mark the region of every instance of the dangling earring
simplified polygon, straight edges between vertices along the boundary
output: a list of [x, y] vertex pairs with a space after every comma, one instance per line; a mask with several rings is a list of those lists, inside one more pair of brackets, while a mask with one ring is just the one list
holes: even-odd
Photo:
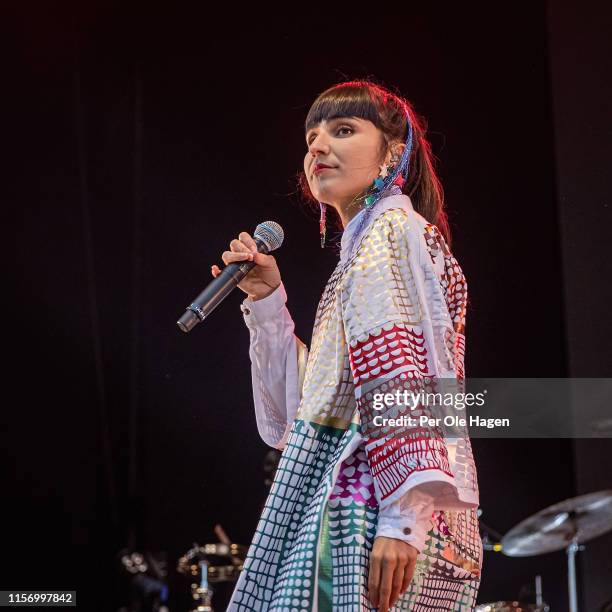
[[391, 163], [388, 165], [381, 164], [379, 167], [380, 168], [379, 177], [386, 178], [388, 174], [392, 171], [393, 167], [393, 162], [397, 160], [391, 160]]
[[[400, 172], [391, 185], [396, 185], [401, 188], [404, 186], [405, 180]], [[400, 160], [397, 157], [393, 157], [390, 164], [387, 168], [390, 174], [395, 168], [397, 164]]]
[[[405, 179], [402, 175], [402, 173], [399, 173], [395, 180], [393, 181], [393, 185], [397, 185], [401, 189], [405, 183]], [[393, 161], [391, 162], [395, 164], [399, 162], [399, 158], [395, 158], [391, 160]]]
[[[371, 194], [366, 197], [364, 201], [364, 207], [368, 208], [370, 206], [376, 201], [378, 194], [384, 185], [384, 179], [395, 169], [395, 164], [400, 160], [394, 157], [388, 165], [382, 164], [379, 166], [380, 170], [379, 175], [374, 181], [370, 189]], [[397, 180], [393, 182], [397, 185]]]
[[321, 244], [321, 248], [324, 248], [326, 236], [326, 204], [319, 201], [320, 209], [320, 230]]

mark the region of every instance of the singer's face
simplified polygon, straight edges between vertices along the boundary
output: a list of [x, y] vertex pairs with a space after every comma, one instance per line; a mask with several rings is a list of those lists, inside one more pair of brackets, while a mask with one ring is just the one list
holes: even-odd
[[[342, 117], [323, 121], [306, 132], [307, 151], [304, 161], [304, 170], [312, 193], [318, 201], [329, 204], [338, 210], [344, 224], [358, 211], [356, 206], [349, 206], [354, 197], [369, 187], [380, 172], [380, 165], [384, 160], [385, 142], [382, 132], [369, 120], [351, 117]], [[321, 171], [314, 171], [317, 163], [332, 167]]]

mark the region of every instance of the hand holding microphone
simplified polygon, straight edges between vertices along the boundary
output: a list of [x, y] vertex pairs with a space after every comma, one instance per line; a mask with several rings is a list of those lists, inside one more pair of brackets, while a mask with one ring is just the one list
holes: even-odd
[[280, 273], [274, 257], [268, 253], [280, 247], [283, 241], [284, 233], [281, 226], [271, 220], [258, 225], [252, 238], [247, 232], [241, 232], [238, 240], [232, 240], [229, 251], [223, 251], [222, 258], [226, 266], [222, 271], [215, 264], [211, 268], [211, 273], [215, 278], [188, 307], [186, 311], [177, 324], [182, 331], [189, 332], [212, 312], [237, 285], [254, 300], [261, 299], [271, 294], [281, 284]]
[[[230, 251], [223, 251], [222, 256], [223, 262], [228, 265], [234, 262], [252, 261], [256, 264], [237, 286], [255, 301], [268, 296], [281, 284], [280, 272], [274, 256], [258, 252], [257, 245], [254, 239], [244, 230], [238, 237], [230, 242]], [[216, 265], [212, 265], [211, 270], [212, 275], [216, 278], [221, 274], [221, 269]]]

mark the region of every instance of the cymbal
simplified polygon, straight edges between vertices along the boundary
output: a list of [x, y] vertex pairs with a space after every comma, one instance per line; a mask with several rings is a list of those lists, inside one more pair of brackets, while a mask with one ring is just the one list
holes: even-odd
[[567, 548], [574, 539], [580, 544], [595, 538], [612, 529], [612, 489], [596, 492], [568, 499], [544, 509], [519, 523], [502, 538], [502, 552], [509, 556], [529, 556], [542, 554]]

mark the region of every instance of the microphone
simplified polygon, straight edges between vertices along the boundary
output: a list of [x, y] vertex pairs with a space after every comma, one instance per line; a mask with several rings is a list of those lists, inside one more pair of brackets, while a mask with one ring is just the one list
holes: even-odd
[[[195, 326], [206, 318], [229, 294], [256, 264], [252, 260], [242, 262], [233, 262], [227, 265], [219, 275], [207, 286], [187, 308], [186, 312], [177, 322], [178, 327], [185, 333], [190, 332]], [[284, 234], [282, 227], [274, 221], [265, 221], [256, 227], [253, 237], [256, 243], [258, 252], [266, 254], [277, 249], [282, 245]]]

